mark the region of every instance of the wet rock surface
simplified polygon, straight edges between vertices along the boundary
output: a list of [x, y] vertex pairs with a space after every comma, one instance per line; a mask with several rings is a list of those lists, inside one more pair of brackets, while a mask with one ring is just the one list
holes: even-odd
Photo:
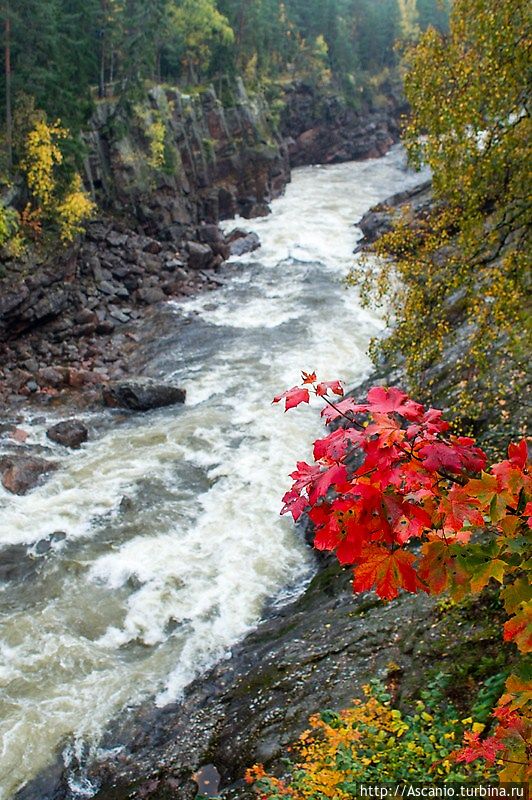
[[148, 380], [136, 379], [107, 384], [102, 391], [102, 396], [104, 404], [109, 407], [124, 408], [135, 411], [147, 411], [157, 408], [184, 403], [186, 398], [186, 392], [181, 388]]
[[77, 448], [88, 439], [88, 430], [85, 424], [79, 420], [75, 419], [70, 419], [58, 423], [47, 430], [46, 435], [51, 440], [66, 447]]
[[0, 457], [0, 464], [1, 482], [5, 489], [13, 494], [24, 495], [41, 483], [47, 475], [57, 469], [58, 465], [54, 462], [32, 455], [21, 455], [15, 454]]
[[258, 249], [261, 247], [260, 239], [256, 233], [250, 233], [240, 228], [236, 228], [228, 234], [227, 239], [231, 256], [240, 256]]
[[373, 207], [357, 222], [357, 226], [362, 230], [363, 237], [359, 242], [355, 251], [358, 252], [374, 242], [385, 233], [389, 232], [402, 214], [407, 212], [409, 224], [415, 224], [415, 220], [419, 219], [432, 210], [434, 201], [431, 181], [426, 181], [413, 188], [396, 194], [388, 198], [385, 202]]

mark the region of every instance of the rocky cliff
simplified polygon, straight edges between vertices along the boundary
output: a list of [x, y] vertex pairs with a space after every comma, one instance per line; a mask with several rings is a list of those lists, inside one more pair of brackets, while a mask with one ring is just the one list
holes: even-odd
[[5, 263], [0, 281], [0, 402], [23, 402], [28, 396], [47, 403], [55, 396], [81, 389], [87, 399], [93, 386], [127, 373], [126, 336], [133, 335], [128, 327], [145, 314], [148, 307], [169, 297], [179, 297], [217, 284], [216, 270], [231, 251], [217, 227], [218, 220], [239, 215], [248, 218], [269, 213], [268, 202], [282, 193], [290, 177], [290, 165], [331, 162], [382, 155], [397, 138], [398, 103], [391, 95], [380, 110], [366, 106], [357, 112], [336, 93], [300, 81], [282, 88], [280, 123], [261, 94], [249, 96], [240, 80], [219, 86], [220, 98], [211, 86], [188, 96], [175, 88], [154, 86], [143, 101], [127, 105], [115, 98], [100, 101], [85, 136], [85, 178], [102, 211], [88, 227], [86, 235], [70, 249], [52, 252], [33, 249], [25, 259]]
[[362, 101], [356, 105], [337, 92], [327, 91], [309, 82], [297, 81], [285, 87], [281, 114], [280, 129], [287, 143], [291, 166], [311, 164], [327, 164], [378, 157], [385, 154], [393, 143], [398, 142], [400, 117], [406, 110], [403, 98], [391, 85], [383, 87], [383, 94], [376, 94], [374, 99]]

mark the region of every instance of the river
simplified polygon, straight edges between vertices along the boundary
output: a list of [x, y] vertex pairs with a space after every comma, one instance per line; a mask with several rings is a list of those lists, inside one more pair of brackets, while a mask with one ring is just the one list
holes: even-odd
[[[168, 304], [150, 324], [139, 350], [145, 373], [187, 388], [187, 405], [127, 417], [119, 412], [83, 416], [85, 423], [101, 431], [79, 450], [68, 453], [46, 441], [45, 430], [57, 417], [24, 420], [30, 443], [41, 444], [63, 464], [45, 485], [25, 497], [13, 497], [0, 489], [0, 547], [23, 545], [30, 566], [23, 580], [0, 583], [0, 799], [7, 800], [61, 748], [66, 762], [72, 762], [94, 748], [108, 720], [125, 707], [155, 694], [159, 705], [177, 697], [191, 679], [221, 658], [257, 623], [267, 602], [282, 603], [302, 589], [314, 570], [311, 554], [289, 519], [279, 517], [280, 501], [295, 459], [309, 457], [311, 442], [320, 432], [318, 408], [286, 413], [270, 403], [273, 395], [297, 383], [301, 369], [354, 385], [369, 375], [368, 341], [382, 330], [380, 318], [361, 308], [356, 291], [342, 282], [353, 260], [352, 251], [360, 232], [352, 224], [374, 203], [421, 180], [405, 170], [403, 152], [395, 147], [385, 158], [370, 161], [296, 170], [284, 196], [273, 203], [270, 217], [237, 222], [259, 234], [263, 248], [223, 269], [224, 286], [182, 302]], [[73, 797], [89, 797], [92, 789], [79, 776], [72, 778]], [[42, 555], [37, 544], [59, 530], [67, 534]]]

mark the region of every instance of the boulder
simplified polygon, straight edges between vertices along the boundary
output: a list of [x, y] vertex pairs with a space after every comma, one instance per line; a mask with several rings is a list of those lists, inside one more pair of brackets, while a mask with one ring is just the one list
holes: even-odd
[[239, 256], [253, 251], [261, 247], [260, 239], [256, 233], [252, 232], [248, 232], [242, 229], [237, 228], [230, 232], [227, 238], [229, 245], [231, 256]]
[[23, 455], [13, 455], [0, 458], [0, 471], [2, 474], [1, 480], [2, 484], [6, 490], [14, 494], [23, 495], [35, 487], [41, 480], [43, 476], [57, 469], [57, 464], [38, 457]]
[[58, 423], [47, 430], [47, 437], [51, 440], [64, 446], [72, 448], [77, 448], [88, 439], [88, 429], [80, 420], [74, 419], [70, 419]]
[[190, 241], [187, 246], [189, 257], [188, 262], [190, 267], [194, 269], [201, 269], [207, 267], [212, 259], [213, 253], [211, 248], [206, 244]]
[[105, 405], [109, 407], [124, 408], [136, 411], [147, 411], [161, 407], [185, 403], [186, 391], [177, 387], [165, 384], [159, 384], [150, 380], [128, 380], [114, 382], [102, 387], [102, 398]]
[[67, 370], [63, 367], [57, 367], [51, 366], [39, 369], [37, 373], [37, 381], [41, 387], [49, 387], [58, 388], [64, 385], [67, 374]]
[[149, 287], [147, 288], [142, 288], [137, 291], [138, 300], [148, 305], [153, 304], [160, 302], [165, 299], [165, 293], [161, 288], [157, 287]]

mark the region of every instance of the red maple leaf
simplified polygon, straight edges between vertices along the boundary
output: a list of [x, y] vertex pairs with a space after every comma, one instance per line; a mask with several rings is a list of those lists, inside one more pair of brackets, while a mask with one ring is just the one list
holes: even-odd
[[375, 544], [365, 545], [362, 554], [363, 561], [355, 568], [353, 587], [355, 592], [367, 591], [374, 587], [378, 596], [387, 601], [397, 597], [399, 588], [415, 593], [422, 587], [415, 570], [412, 565], [416, 557], [411, 553], [401, 550], [392, 551], [385, 547]]
[[359, 444], [365, 439], [365, 434], [353, 428], [339, 428], [323, 439], [314, 441], [314, 457], [317, 462], [323, 459], [338, 462], [342, 460], [351, 446]]
[[310, 398], [308, 390], [300, 387], [294, 387], [275, 397], [274, 396], [273, 403], [277, 403], [284, 399], [285, 399], [285, 412], [290, 409], [296, 407], [302, 402], [309, 403]]
[[347, 476], [347, 471], [345, 466], [334, 464], [325, 471], [320, 471], [319, 475], [314, 479], [309, 487], [309, 499], [311, 504], [315, 504], [320, 498], [325, 496], [331, 486], [345, 481]]
[[452, 445], [458, 453], [464, 470], [472, 472], [480, 472], [485, 468], [487, 461], [487, 457], [483, 450], [475, 445], [475, 440], [469, 437], [451, 437]]
[[283, 501], [284, 505], [281, 511], [281, 515], [288, 513], [292, 514], [294, 521], [297, 521], [306, 509], [308, 505], [308, 501], [306, 497], [301, 496], [296, 490], [292, 490], [284, 494]]
[[316, 392], [317, 396], [326, 396], [329, 390], [333, 393], [339, 396], [343, 396], [344, 392], [343, 388], [339, 380], [335, 380], [337, 381], [322, 382], [318, 384], [316, 388]]
[[443, 469], [452, 472], [460, 472], [462, 467], [460, 458], [454, 447], [445, 442], [436, 441], [423, 444], [418, 450], [418, 453], [421, 458], [426, 469], [432, 472], [436, 472]]
[[312, 384], [317, 381], [317, 376], [315, 371], [311, 373], [307, 373], [303, 371], [302, 372], [302, 380], [303, 384]]
[[332, 406], [328, 405], [323, 408], [321, 414], [327, 424], [341, 417], [359, 409], [359, 407], [355, 402], [353, 398], [348, 397]]
[[508, 449], [508, 458], [511, 463], [520, 469], [524, 469], [526, 466], [528, 458], [528, 448], [526, 439], [522, 439], [518, 444], [510, 443]]
[[458, 762], [462, 762], [469, 763], [478, 759], [484, 759], [492, 764], [495, 762], [498, 752], [505, 749], [504, 745], [493, 736], [480, 741], [480, 734], [467, 731], [464, 734], [464, 740], [465, 746], [452, 754], [453, 759]]
[[368, 393], [366, 403], [359, 404], [355, 410], [359, 412], [384, 413], [382, 414], [398, 413], [406, 419], [414, 421], [420, 421], [424, 412], [424, 407], [420, 404], [413, 401], [403, 392], [396, 388], [373, 387]]
[[421, 433], [425, 433], [433, 435], [447, 431], [450, 427], [449, 423], [442, 419], [443, 412], [430, 407], [423, 415], [418, 422], [407, 427], [407, 437], [410, 439]]
[[442, 526], [446, 530], [451, 530], [457, 532], [462, 530], [465, 522], [477, 526], [484, 526], [484, 516], [479, 512], [480, 501], [476, 498], [471, 496], [467, 490], [463, 487], [454, 485], [450, 490], [447, 496], [442, 497], [438, 511], [444, 515], [444, 520]]

